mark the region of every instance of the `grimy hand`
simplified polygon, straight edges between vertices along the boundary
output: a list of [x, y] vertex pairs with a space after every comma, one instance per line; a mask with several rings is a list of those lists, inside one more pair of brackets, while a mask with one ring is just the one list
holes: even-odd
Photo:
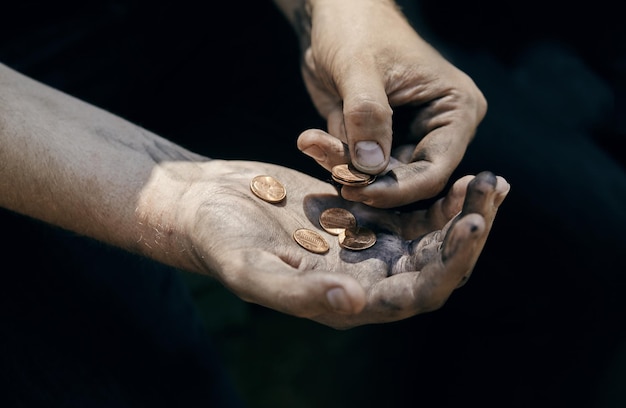
[[[408, 204], [438, 195], [446, 185], [463, 156], [487, 110], [487, 101], [472, 79], [448, 61], [418, 34], [392, 0], [310, 0], [298, 4], [309, 6], [300, 10], [290, 0], [281, 3], [291, 3], [291, 20], [301, 38], [303, 55], [302, 72], [307, 89], [316, 108], [327, 121], [327, 129], [307, 129], [298, 138], [298, 148], [327, 170], [340, 163], [350, 163], [360, 171], [375, 175], [386, 174], [385, 181], [369, 187], [341, 191], [344, 198], [379, 208], [389, 208]], [[394, 131], [394, 125], [400, 108], [411, 115], [407, 131]], [[410, 153], [400, 162], [392, 162], [392, 147], [412, 145]]]
[[[176, 205], [180, 226], [188, 231], [193, 256], [202, 271], [215, 277], [240, 298], [287, 314], [310, 319], [335, 328], [343, 329], [366, 324], [391, 322], [440, 308], [455, 289], [467, 280], [484, 246], [499, 206], [508, 192], [509, 186], [505, 180], [488, 172], [458, 180], [445, 198], [438, 200], [428, 209], [402, 213], [374, 208], [342, 199], [332, 185], [291, 169], [267, 163], [214, 160], [201, 164], [193, 182], [184, 181], [187, 189]], [[341, 247], [339, 237], [324, 230], [319, 222], [320, 214], [330, 208], [343, 208], [353, 214], [357, 224], [374, 232], [376, 243], [365, 250], [352, 250]], [[251, 192], [250, 182], [257, 175], [269, 175], [285, 187], [285, 198], [278, 202], [267, 202]], [[305, 228], [319, 234], [329, 247], [321, 253], [311, 252], [294, 240], [294, 231]], [[169, 174], [189, 174], [171, 169], [161, 176], [169, 179]], [[161, 177], [154, 177], [154, 184], [156, 189]]]

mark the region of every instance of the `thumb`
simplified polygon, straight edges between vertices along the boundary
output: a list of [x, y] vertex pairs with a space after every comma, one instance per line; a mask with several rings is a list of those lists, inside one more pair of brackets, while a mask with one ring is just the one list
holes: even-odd
[[294, 316], [308, 318], [324, 314], [333, 313], [345, 315], [359, 314], [365, 306], [366, 300], [365, 291], [358, 281], [349, 275], [336, 272], [298, 269], [285, 262], [278, 256], [265, 252], [252, 251], [251, 256], [240, 257], [239, 259], [254, 259], [254, 263], [238, 264], [238, 272], [232, 271], [225, 274], [224, 282], [235, 293], [244, 300], [254, 303]]
[[358, 68], [347, 72], [346, 77], [342, 82], [338, 82], [340, 95], [343, 101], [343, 112], [347, 141], [353, 165], [359, 170], [371, 174], [378, 174], [384, 171], [388, 164], [390, 156], [392, 141], [392, 116], [393, 112], [389, 104], [384, 85], [378, 72], [366, 71]]

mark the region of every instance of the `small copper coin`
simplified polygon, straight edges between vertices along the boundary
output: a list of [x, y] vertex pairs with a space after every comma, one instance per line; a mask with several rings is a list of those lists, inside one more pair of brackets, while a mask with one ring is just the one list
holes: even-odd
[[308, 229], [302, 228], [296, 230], [293, 234], [294, 240], [301, 246], [311, 252], [321, 254], [327, 252], [329, 249], [329, 245], [322, 235], [315, 231]]
[[333, 167], [331, 171], [333, 180], [337, 182], [345, 185], [356, 186], [362, 186], [370, 184], [376, 179], [376, 176], [365, 173], [359, 171], [351, 165], [347, 164], [341, 164]]
[[343, 248], [357, 251], [369, 248], [375, 244], [376, 240], [376, 236], [374, 232], [365, 227], [355, 227], [355, 228], [343, 230], [338, 236], [339, 244]]
[[319, 218], [320, 226], [327, 232], [334, 235], [339, 235], [344, 229], [356, 227], [357, 223], [355, 216], [347, 210], [342, 208], [329, 208], [322, 212]]
[[265, 175], [260, 175], [253, 178], [250, 184], [251, 191], [258, 197], [265, 201], [272, 203], [277, 203], [283, 200], [286, 195], [286, 190], [282, 183], [281, 183], [276, 179], [271, 176]]

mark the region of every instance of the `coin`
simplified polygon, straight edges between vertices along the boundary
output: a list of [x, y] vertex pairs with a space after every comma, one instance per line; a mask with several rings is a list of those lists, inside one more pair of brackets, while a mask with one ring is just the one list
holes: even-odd
[[293, 236], [294, 240], [300, 245], [304, 248], [311, 252], [321, 254], [327, 252], [329, 249], [329, 245], [322, 235], [315, 231], [305, 228], [301, 228], [294, 231]]
[[376, 236], [374, 232], [365, 227], [358, 226], [358, 227], [343, 230], [338, 236], [339, 243], [342, 248], [353, 250], [363, 250], [369, 248], [375, 244], [376, 240]]
[[370, 184], [376, 179], [376, 176], [365, 173], [359, 171], [350, 164], [341, 164], [333, 167], [331, 171], [332, 173], [331, 177], [337, 182], [345, 185], [356, 186], [362, 186]]
[[286, 190], [282, 183], [273, 177], [268, 175], [258, 175], [251, 180], [250, 187], [251, 191], [258, 197], [270, 203], [277, 203], [283, 200], [286, 195]]
[[319, 218], [319, 222], [322, 228], [327, 232], [334, 235], [338, 235], [343, 230], [347, 228], [352, 228], [356, 227], [357, 223], [355, 216], [347, 210], [342, 208], [329, 208], [322, 212]]

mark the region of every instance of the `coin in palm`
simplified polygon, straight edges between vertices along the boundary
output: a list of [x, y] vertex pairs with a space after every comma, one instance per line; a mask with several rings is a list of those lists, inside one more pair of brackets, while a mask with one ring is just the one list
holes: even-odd
[[342, 248], [358, 251], [369, 248], [376, 243], [376, 236], [373, 231], [365, 227], [357, 226], [358, 227], [343, 230], [338, 236], [339, 243]]
[[320, 226], [327, 232], [334, 235], [339, 235], [344, 229], [356, 227], [357, 223], [355, 216], [349, 211], [342, 208], [335, 207], [333, 208], [329, 208], [322, 212], [319, 218]]
[[293, 236], [294, 240], [301, 246], [311, 252], [321, 254], [327, 252], [329, 249], [329, 245], [322, 235], [315, 231], [305, 228], [301, 228], [294, 231]]
[[277, 203], [283, 200], [286, 195], [286, 190], [283, 184], [272, 176], [266, 175], [258, 175], [251, 180], [250, 187], [251, 191], [258, 197], [267, 202], [273, 203]]

